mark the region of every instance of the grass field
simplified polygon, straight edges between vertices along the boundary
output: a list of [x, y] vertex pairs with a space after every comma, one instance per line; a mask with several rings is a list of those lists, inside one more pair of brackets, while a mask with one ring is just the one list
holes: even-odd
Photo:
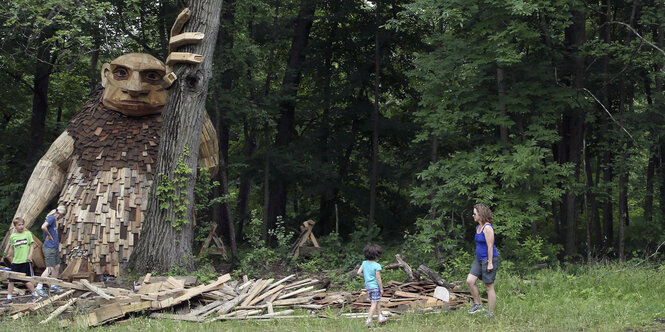
[[[475, 331], [486, 330], [509, 331], [625, 331], [630, 330], [665, 331], [665, 272], [656, 268], [607, 265], [590, 268], [585, 266], [575, 267], [573, 271], [546, 269], [531, 276], [527, 281], [500, 273], [496, 285], [498, 294], [496, 317], [488, 319], [479, 314], [469, 315], [465, 309], [434, 314], [408, 314], [392, 319], [386, 324], [370, 330], [395, 331]], [[320, 318], [285, 320], [262, 322], [243, 321], [219, 322], [209, 324], [189, 323], [149, 319], [139, 316], [125, 322], [96, 328], [103, 331], [263, 331], [367, 331], [362, 319], [334, 318]], [[37, 323], [49, 313], [43, 312], [15, 322], [8, 317], [3, 318], [0, 330], [25, 331], [50, 331], [58, 329], [57, 321], [41, 326]], [[333, 317], [336, 311], [330, 310], [325, 313]]]

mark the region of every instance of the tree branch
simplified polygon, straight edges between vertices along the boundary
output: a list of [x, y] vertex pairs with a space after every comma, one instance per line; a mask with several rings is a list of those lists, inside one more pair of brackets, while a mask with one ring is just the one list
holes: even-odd
[[640, 39], [657, 50], [664, 55], [665, 55], [665, 51], [664, 51], [660, 48], [646, 39], [644, 38], [632, 27], [630, 25], [623, 22], [615, 21], [611, 21], [604, 24], [617, 24], [625, 26], [628, 29], [632, 32]]
[[32, 84], [19, 75], [12, 72], [4, 68], [0, 68], [1, 70], [11, 77], [17, 82], [22, 83], [30, 92], [34, 93], [34, 90]]
[[582, 88], [582, 90], [586, 92], [594, 98], [594, 99], [605, 111], [614, 122], [632, 139], [635, 144], [636, 142], [632, 135], [615, 119], [611, 113], [605, 106], [591, 91], [586, 88]]

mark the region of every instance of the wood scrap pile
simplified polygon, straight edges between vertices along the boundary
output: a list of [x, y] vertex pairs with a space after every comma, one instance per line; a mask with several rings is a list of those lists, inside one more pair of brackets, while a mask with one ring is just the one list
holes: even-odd
[[[126, 318], [128, 313], [139, 312], [149, 312], [151, 317], [198, 322], [208, 322], [222, 320], [255, 319], [269, 319], [289, 315], [293, 318], [294, 309], [319, 310], [324, 306], [311, 303], [314, 295], [325, 292], [327, 289], [315, 289], [320, 280], [309, 278], [297, 281], [294, 274], [279, 280], [271, 279], [232, 281], [229, 274], [221, 275], [213, 282], [195, 286], [196, 278], [188, 277], [151, 277], [149, 273], [140, 282], [140, 286], [135, 290], [109, 287], [101, 283], [91, 283], [85, 279], [72, 282], [67, 282], [56, 279], [40, 277], [29, 277], [17, 272], [0, 271], [1, 277], [55, 285], [68, 289], [65, 293], [54, 296], [38, 303], [14, 304], [4, 307], [14, 319], [39, 310], [52, 310], [51, 315], [41, 323], [47, 323], [65, 312], [70, 317], [60, 320], [61, 327], [90, 327]], [[75, 312], [88, 312], [84, 314], [72, 314]]]
[[[143, 312], [152, 318], [179, 320], [195, 322], [208, 322], [228, 320], [260, 320], [307, 317], [312, 316], [294, 315], [295, 310], [315, 311], [327, 308], [340, 308], [339, 313], [346, 309], [361, 313], [355, 314], [342, 314], [346, 317], [363, 317], [371, 303], [365, 290], [350, 292], [326, 292], [323, 282], [313, 278], [297, 279], [294, 274], [278, 280], [271, 278], [267, 279], [249, 280], [246, 276], [241, 280], [232, 280], [229, 274], [221, 275], [215, 280], [206, 284], [196, 285], [197, 277], [153, 277], [149, 274], [139, 280], [133, 289], [111, 287], [103, 283], [92, 283], [85, 279], [71, 282], [41, 277], [29, 277], [19, 273], [0, 270], [0, 278], [8, 278], [60, 286], [68, 291], [37, 303], [17, 304], [1, 307], [15, 319], [36, 311], [52, 313], [40, 323], [44, 324], [58, 318], [62, 327], [90, 327], [127, 318], [130, 313]], [[389, 281], [384, 286], [381, 302], [383, 313], [396, 314], [414, 310], [449, 310], [459, 308], [471, 299], [469, 292], [457, 290], [434, 272], [422, 266], [417, 270], [431, 278], [424, 281], [416, 271], [412, 271], [419, 280], [405, 282]], [[410, 269], [404, 261], [398, 266]], [[22, 290], [18, 289], [14, 294], [20, 294]]]
[[[469, 302], [470, 296], [468, 292], [457, 290], [450, 290], [438, 285], [432, 281], [404, 282], [390, 281], [384, 285], [384, 292], [381, 298], [381, 309], [397, 314], [415, 310], [430, 310], [435, 309], [450, 310], [455, 309]], [[312, 303], [319, 304], [325, 306], [335, 306], [339, 307], [349, 304], [354, 311], [367, 311], [371, 303], [365, 289], [359, 291], [351, 292], [326, 293], [315, 297]]]

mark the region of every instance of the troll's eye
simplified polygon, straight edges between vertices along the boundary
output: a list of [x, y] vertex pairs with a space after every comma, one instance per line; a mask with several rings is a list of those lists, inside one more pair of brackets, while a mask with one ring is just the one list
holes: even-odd
[[152, 83], [154, 83], [158, 82], [162, 79], [162, 75], [159, 72], [155, 71], [146, 71], [143, 76], [145, 81]]
[[129, 73], [127, 69], [122, 67], [118, 67], [120, 68], [117, 68], [113, 71], [114, 79], [119, 80], [124, 80], [128, 79], [129, 75]]

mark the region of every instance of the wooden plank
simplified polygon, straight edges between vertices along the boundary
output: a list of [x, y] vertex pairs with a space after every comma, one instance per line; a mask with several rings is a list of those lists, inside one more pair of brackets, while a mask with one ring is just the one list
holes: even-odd
[[314, 279], [308, 278], [297, 281], [296, 281], [285, 286], [286, 291], [287, 290], [298, 287], [302, 285], [312, 281]]
[[265, 280], [260, 283], [251, 291], [249, 295], [242, 304], [243, 305], [249, 305], [249, 302], [255, 298], [261, 291], [271, 283], [275, 280], [273, 279], [267, 279], [269, 280]]
[[314, 247], [319, 248], [320, 248], [320, 247], [317, 240], [314, 235], [314, 234], [310, 232], [310, 239], [312, 242], [314, 246]]
[[244, 300], [247, 296], [247, 294], [243, 294], [230, 301], [229, 301], [220, 307], [217, 311], [220, 314], [218, 315], [222, 315], [226, 314], [232, 310], [237, 306], [237, 304]]
[[262, 300], [282, 290], [285, 286], [284, 285], [280, 285], [270, 290], [262, 294], [249, 302], [248, 305], [252, 305], [258, 303]]
[[409, 298], [427, 299], [431, 298], [430, 296], [426, 296], [415, 293], [411, 293], [402, 291], [395, 291], [394, 295], [398, 297]]
[[305, 286], [314, 285], [320, 282], [318, 279], [311, 279], [308, 281], [303, 283], [297, 284], [294, 283], [290, 285], [286, 286], [285, 290], [288, 290], [296, 288]]
[[218, 291], [230, 296], [235, 297], [238, 295], [239, 295], [235, 290], [235, 289], [225, 284], [222, 288], [218, 289]]
[[124, 314], [141, 311], [147, 310], [151, 308], [151, 301], [141, 301], [133, 303], [132, 303], [120, 306], [123, 313]]
[[266, 309], [267, 307], [267, 305], [262, 305], [244, 306], [239, 306], [241, 305], [235, 307], [236, 312], [237, 311], [242, 310], [249, 310], [262, 309]]
[[70, 290], [66, 292], [50, 298], [41, 302], [27, 305], [20, 309], [20, 311], [11, 316], [14, 320], [19, 318], [25, 315], [27, 311], [34, 312], [55, 302], [70, 295], [76, 291]]
[[260, 309], [256, 309], [258, 310], [241, 310], [224, 315], [219, 316], [207, 321], [208, 323], [220, 320], [225, 320], [234, 317], [242, 319], [247, 318], [247, 317], [260, 314], [264, 310]]
[[217, 288], [224, 283], [230, 280], [230, 274], [226, 274], [221, 276], [215, 281], [207, 285], [202, 285], [186, 290], [185, 294], [182, 295], [176, 298], [171, 298], [161, 301], [160, 301], [158, 305], [160, 309], [166, 308], [181, 303], [201, 294], [201, 293], [213, 290]]
[[270, 303], [276, 300], [278, 296], [280, 296], [282, 294], [283, 290], [282, 290], [273, 294], [273, 295], [266, 299], [266, 302]]
[[217, 247], [217, 249], [212, 253], [218, 253], [222, 255], [223, 255], [224, 258], [227, 258], [227, 254], [225, 246], [221, 238], [220, 238], [215, 234], [213, 234], [213, 240], [215, 243]]
[[325, 289], [319, 289], [314, 291], [308, 292], [307, 291], [305, 295], [308, 296], [317, 295], [315, 294], [323, 293], [327, 290], [324, 288]]
[[[210, 322], [221, 320], [246, 320], [250, 319], [254, 320], [259, 319], [259, 320], [266, 319], [270, 319], [275, 318], [279, 316], [286, 316], [292, 314], [295, 310], [289, 309], [284, 311], [274, 312], [272, 314], [256, 315], [251, 315], [248, 313], [242, 315], [230, 316], [223, 316], [217, 317], [209, 321]], [[257, 311], [251, 311], [251, 314]]]
[[278, 299], [285, 299], [296, 295], [299, 294], [312, 290], [314, 286], [308, 286], [289, 293], [283, 295], [278, 297]]
[[82, 315], [74, 317], [74, 323], [78, 326], [83, 327], [87, 327], [100, 325], [108, 321], [119, 318], [125, 316], [122, 312], [121, 306], [118, 304], [112, 304], [100, 308], [87, 315]]
[[[194, 286], [198, 280], [198, 276], [151, 276], [149, 280], [151, 284], [152, 283], [161, 282], [167, 281], [166, 280], [171, 277], [174, 278], [179, 281], [184, 281], [186, 287], [187, 286]], [[145, 283], [144, 281], [144, 277], [141, 277], [137, 282], [140, 284]]]
[[189, 312], [187, 315], [194, 316], [196, 316], [209, 311], [218, 307], [229, 301], [220, 300], [216, 300], [204, 306], [201, 306]]
[[84, 279], [77, 281], [86, 287], [86, 288], [100, 296], [105, 299], [110, 300], [114, 299], [114, 297], [107, 294], [101, 289], [91, 284], [86, 280]]
[[147, 273], [143, 280], [144, 285], [145, 284], [150, 283], [151, 273]]
[[75, 298], [71, 299], [65, 304], [61, 306], [51, 313], [46, 319], [42, 320], [39, 324], [46, 324], [49, 322], [53, 319], [57, 317], [68, 308], [74, 304], [78, 299], [79, 298]]
[[217, 226], [218, 225], [214, 224], [211, 227], [211, 231], [210, 231], [208, 236], [204, 242], [198, 255], [197, 258], [200, 258], [204, 252], [208, 247], [212, 239], [214, 233]]
[[75, 292], [75, 290], [70, 290], [66, 292], [49, 298], [41, 302], [34, 304], [29, 310], [33, 312], [38, 310], [55, 302], [67, 297]]
[[165, 283], [165, 285], [169, 285], [169, 288], [173, 289], [180, 288], [184, 288], [185, 286], [185, 285], [184, 281], [178, 280], [172, 277], [168, 277]]
[[103, 291], [107, 294], [113, 296], [127, 296], [138, 295], [130, 290], [120, 288], [104, 287], [103, 286]]
[[0, 270], [0, 276], [1, 276], [18, 280], [31, 282], [36, 285], [36, 284], [41, 283], [60, 286], [68, 289], [89, 290], [84, 286], [80, 285], [63, 281], [58, 279], [46, 277], [33, 276], [33, 277], [28, 276], [22, 273], [10, 271]]
[[296, 276], [294, 275], [296, 274], [292, 274], [268, 286], [267, 290], [269, 290], [280, 285]]
[[[159, 301], [163, 300], [168, 297], [180, 296], [181, 295], [185, 292], [184, 288], [180, 289], [173, 289], [161, 291], [156, 293], [146, 294], [140, 294], [140, 299], [142, 300], [155, 301]], [[158, 309], [160, 308], [156, 308], [154, 309]]]
[[248, 292], [251, 288], [255, 286], [254, 280], [250, 280], [246, 281], [241, 285], [238, 288], [238, 290], [240, 294], [244, 293], [248, 293]]
[[163, 286], [164, 282], [153, 282], [155, 283], [143, 284], [138, 291], [139, 294], [148, 294], [155, 293], [161, 291]]
[[151, 313], [150, 318], [164, 319], [177, 320], [182, 321], [197, 322], [201, 323], [205, 321], [204, 317], [199, 317], [187, 315], [168, 314], [164, 313]]
[[277, 300], [273, 302], [272, 301], [273, 306], [285, 306], [297, 304], [303, 304], [308, 303], [311, 301], [312, 297], [299, 297], [297, 298], [287, 299], [281, 300]]

